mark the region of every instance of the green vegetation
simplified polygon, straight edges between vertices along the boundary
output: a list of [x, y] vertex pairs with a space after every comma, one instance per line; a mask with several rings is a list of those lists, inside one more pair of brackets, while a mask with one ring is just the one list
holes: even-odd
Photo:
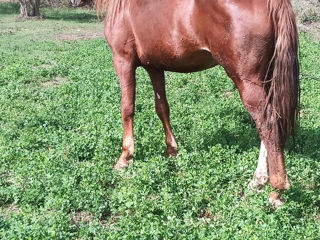
[[0, 239], [320, 239], [320, 82], [307, 76], [320, 77], [320, 44], [312, 41], [306, 34], [301, 36], [300, 53], [301, 67], [304, 75], [301, 80], [301, 119], [295, 150], [290, 142], [286, 152], [288, 173], [293, 187], [283, 196], [288, 202], [276, 211], [267, 204], [267, 197], [272, 188], [266, 187], [264, 192], [255, 194], [246, 188], [255, 170], [260, 143], [252, 120], [241, 104], [237, 90], [221, 68], [190, 74], [167, 73], [167, 88], [173, 128], [179, 144], [180, 152], [178, 158], [165, 158], [164, 136], [161, 124], [155, 113], [152, 88], [149, 78], [143, 69], [138, 70], [135, 128], [136, 150], [133, 163], [126, 172], [113, 172], [113, 166], [121, 152], [122, 134], [122, 125], [120, 113], [120, 89], [112, 64], [112, 55], [103, 38], [91, 38], [98, 32], [102, 31], [102, 23], [94, 20], [94, 11], [74, 9], [40, 9], [44, 16], [42, 20], [21, 21], [17, 16], [19, 10], [15, 4], [0, 2], [0, 218]]

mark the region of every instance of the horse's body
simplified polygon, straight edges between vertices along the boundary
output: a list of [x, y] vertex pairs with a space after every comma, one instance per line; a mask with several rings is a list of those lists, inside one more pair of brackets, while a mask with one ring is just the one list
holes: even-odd
[[[268, 152], [268, 170], [264, 168], [262, 175], [257, 170], [253, 181], [257, 185], [265, 184], [269, 174], [272, 187], [281, 190], [287, 189], [290, 185], [286, 173], [283, 152], [284, 145], [288, 136], [293, 130], [298, 105], [299, 85], [298, 75], [299, 71], [297, 56], [297, 33], [294, 14], [289, 0], [245, 0], [239, 1], [223, 0], [97, 0], [97, 7], [107, 9], [108, 13], [105, 25], [105, 36], [113, 52], [115, 68], [121, 84], [122, 100], [121, 104], [124, 132], [123, 151], [115, 168], [119, 169], [127, 166], [134, 153], [133, 125], [135, 90], [135, 71], [138, 66], [144, 67], [150, 75], [154, 89], [155, 97], [156, 111], [164, 126], [168, 155], [177, 155], [177, 144], [172, 131], [169, 119], [169, 108], [166, 98], [165, 90], [164, 71], [187, 72], [199, 71], [219, 65], [223, 66], [229, 76], [234, 82], [239, 90], [242, 102], [255, 121], [262, 143], [262, 155], [266, 157]], [[267, 164], [258, 163], [265, 168]]]

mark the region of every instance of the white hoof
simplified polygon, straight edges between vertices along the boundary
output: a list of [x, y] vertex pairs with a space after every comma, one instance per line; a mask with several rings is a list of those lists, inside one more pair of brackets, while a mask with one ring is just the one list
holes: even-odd
[[264, 185], [268, 182], [268, 176], [262, 175], [258, 177], [257, 177], [256, 173], [253, 178], [249, 184], [248, 183], [248, 188], [252, 190], [254, 190], [258, 192], [262, 192], [263, 190]]
[[249, 189], [254, 191], [261, 192], [263, 191], [263, 185], [260, 184], [255, 181], [255, 179], [252, 179], [248, 185], [248, 187]]

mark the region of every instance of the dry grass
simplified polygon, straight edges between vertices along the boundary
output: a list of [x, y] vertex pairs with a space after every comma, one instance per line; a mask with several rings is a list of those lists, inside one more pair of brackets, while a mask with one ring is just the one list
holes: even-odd
[[10, 217], [12, 213], [13, 214], [19, 214], [20, 212], [19, 206], [13, 203], [5, 207], [3, 213], [2, 211], [2, 216], [6, 219]]
[[310, 33], [313, 37], [319, 41], [320, 41], [320, 0], [292, 0], [293, 5], [296, 13], [299, 27], [300, 31]]
[[62, 34], [57, 36], [58, 39], [64, 41], [82, 40], [94, 39], [99, 38], [103, 38], [104, 36], [102, 31], [91, 31], [91, 32], [85, 29], [80, 29], [75, 32], [76, 33], [70, 34]]

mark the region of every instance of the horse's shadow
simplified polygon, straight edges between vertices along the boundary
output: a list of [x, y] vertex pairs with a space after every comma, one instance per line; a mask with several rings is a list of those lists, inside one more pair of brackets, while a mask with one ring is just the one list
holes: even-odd
[[[199, 133], [199, 138], [202, 138], [202, 143], [195, 146], [187, 140], [191, 137], [183, 138], [178, 136], [178, 144], [184, 148], [187, 152], [198, 151], [208, 151], [212, 146], [219, 145], [226, 148], [237, 147], [237, 153], [243, 153], [255, 147], [260, 148], [260, 139], [253, 120], [249, 114], [245, 111], [240, 109], [233, 109], [233, 113], [237, 115], [240, 120], [235, 128], [222, 127], [214, 128], [210, 131]], [[308, 128], [304, 126], [300, 126], [295, 137], [295, 142], [290, 138], [286, 145], [286, 151], [290, 154], [299, 155], [312, 160], [307, 162], [313, 170], [317, 168], [316, 163], [320, 161], [320, 128]], [[160, 138], [158, 145], [163, 145], [163, 150], [165, 149], [165, 146]], [[177, 130], [180, 128], [184, 128], [184, 126], [177, 126]], [[156, 154], [162, 150], [157, 149]], [[221, 115], [230, 113], [218, 113]], [[143, 144], [139, 147], [143, 148]], [[214, 125], [214, 120], [212, 124]]]
[[[296, 167], [301, 174], [300, 177], [302, 177], [304, 181], [297, 181], [293, 182], [292, 186], [286, 193], [291, 201], [297, 202], [301, 205], [308, 207], [311, 205], [314, 205], [320, 208], [320, 198], [315, 197], [320, 195], [320, 190], [319, 185], [320, 179], [320, 175], [315, 172], [319, 171], [320, 153], [320, 128], [308, 128], [304, 126], [300, 126], [297, 135], [296, 140], [296, 144], [293, 146], [292, 141], [288, 149], [292, 154], [298, 156], [299, 162], [291, 162], [291, 165], [296, 165]], [[302, 175], [305, 169], [300, 169], [303, 167], [312, 171], [312, 174], [303, 174], [307, 176]], [[296, 214], [299, 218], [302, 213], [297, 210]]]
[[[312, 170], [312, 176], [302, 176], [305, 181], [301, 181], [292, 179], [292, 187], [285, 193], [290, 202], [295, 202], [302, 206], [309, 207], [311, 204], [320, 208], [320, 199], [314, 196], [320, 196], [320, 189], [317, 183], [320, 183], [320, 175], [315, 174], [315, 171], [319, 170], [320, 152], [320, 128], [311, 128], [301, 125], [298, 129], [294, 142], [292, 138], [287, 142], [286, 149], [288, 154], [292, 156], [291, 161], [288, 165], [288, 167], [305, 168]], [[239, 123], [239, 127], [232, 129], [232, 131], [222, 128], [216, 129], [214, 133], [210, 133], [204, 136], [206, 144], [201, 145], [199, 149], [206, 150], [215, 145], [220, 144], [224, 147], [229, 148], [233, 146], [238, 146], [237, 151], [244, 152], [249, 150], [254, 146], [260, 146], [260, 139], [254, 125], [253, 121], [247, 113], [239, 111], [237, 114], [242, 114], [243, 121]], [[298, 217], [302, 217], [304, 213], [302, 211], [303, 208], [297, 208], [296, 210], [292, 210], [292, 214]], [[249, 130], [240, 125], [244, 124], [250, 124], [251, 128]], [[297, 171], [303, 172], [304, 168]], [[304, 162], [295, 163], [298, 160]]]
[[[305, 186], [304, 186], [300, 184], [295, 184], [297, 185], [294, 185], [285, 192], [285, 194], [288, 199], [288, 203], [293, 202], [298, 203], [300, 207], [292, 208], [290, 208], [290, 210], [291, 214], [295, 216], [297, 218], [302, 218], [305, 214], [302, 209], [306, 209], [312, 206], [319, 208], [320, 208], [320, 199], [316, 197], [320, 195], [320, 189], [316, 187], [312, 188], [313, 189], [307, 188], [306, 190]], [[320, 181], [319, 176], [316, 181]]]
[[304, 126], [300, 126], [298, 129], [295, 145], [293, 145], [291, 140], [290, 150], [291, 150], [297, 153], [305, 156], [311, 158], [316, 161], [320, 161], [320, 128], [309, 128]]
[[[215, 145], [219, 144], [224, 147], [228, 148], [234, 146], [238, 146], [239, 151], [244, 152], [250, 150], [254, 146], [260, 147], [260, 138], [255, 126], [255, 124], [253, 120], [247, 112], [239, 110], [235, 110], [237, 115], [242, 120], [238, 122], [238, 126], [230, 130], [230, 129], [222, 127], [214, 129], [212, 132], [208, 132], [204, 134], [203, 139], [204, 144], [202, 144], [196, 147], [199, 150], [207, 150], [211, 147]], [[298, 154], [310, 159], [312, 159], [311, 163], [314, 170], [316, 167], [316, 162], [320, 162], [320, 128], [309, 128], [302, 125], [298, 128], [294, 141], [291, 137], [286, 144], [286, 149], [289, 154]], [[186, 145], [190, 150], [195, 147]]]
[[[214, 119], [212, 122], [213, 127], [211, 131], [202, 132], [200, 137], [202, 140], [202, 144], [198, 144], [197, 146], [193, 146], [186, 142], [182, 142], [187, 151], [192, 151], [196, 150], [201, 151], [208, 151], [212, 147], [216, 145], [220, 145], [224, 147], [228, 148], [236, 146], [242, 152], [246, 151], [250, 149], [255, 146], [260, 147], [260, 139], [253, 120], [248, 113], [243, 110], [239, 109], [233, 109], [233, 114], [237, 115], [239, 119], [236, 127], [232, 128], [227, 126], [215, 127]], [[223, 112], [219, 112], [219, 116], [229, 115], [230, 113], [228, 109]]]

